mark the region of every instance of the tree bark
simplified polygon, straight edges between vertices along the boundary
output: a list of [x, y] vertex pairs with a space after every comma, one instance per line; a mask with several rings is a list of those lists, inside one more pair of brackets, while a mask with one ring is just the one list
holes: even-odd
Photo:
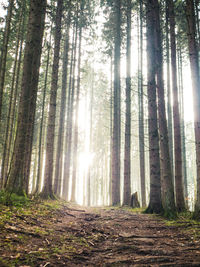
[[[90, 102], [90, 125], [89, 142], [89, 155], [91, 155], [92, 151], [92, 146], [93, 138], [92, 133], [93, 135], [93, 117], [94, 95], [94, 67], [92, 71], [91, 83], [91, 87]], [[88, 168], [87, 187], [87, 202], [88, 206], [91, 206], [91, 166], [90, 163]]]
[[121, 0], [116, 0], [114, 3], [115, 28], [114, 31], [115, 35], [114, 40], [114, 110], [113, 127], [113, 131], [112, 154], [112, 205], [115, 205], [120, 204], [120, 169], [121, 147], [121, 100], [120, 77], [120, 65], [121, 31]]
[[40, 195], [44, 198], [52, 197], [53, 199], [53, 189], [52, 185], [53, 175], [53, 168], [54, 148], [55, 130], [56, 108], [57, 92], [58, 84], [58, 80], [59, 58], [60, 49], [61, 33], [61, 27], [63, 8], [63, 0], [58, 0], [57, 2], [56, 21], [56, 26], [54, 40], [55, 43], [54, 48], [54, 55], [52, 71], [51, 89], [50, 96], [50, 104], [48, 116], [47, 136], [46, 151], [45, 171], [44, 180], [44, 187]]
[[79, 109], [80, 91], [80, 84], [81, 66], [81, 57], [82, 39], [82, 27], [80, 24], [79, 35], [79, 39], [78, 58], [78, 70], [77, 83], [77, 87], [75, 113], [75, 117], [74, 134], [74, 138], [73, 157], [73, 163], [72, 182], [72, 186], [71, 201], [74, 202], [75, 202], [76, 198], [76, 189], [77, 171], [77, 163], [78, 145], [78, 121]]
[[[46, 63], [45, 76], [43, 93], [42, 106], [42, 110], [40, 126], [39, 140], [38, 159], [37, 178], [35, 192], [37, 194], [39, 194], [41, 189], [41, 178], [42, 173], [43, 159], [42, 155], [44, 152], [42, 148], [43, 129], [44, 125], [44, 121], [45, 105], [46, 96], [47, 86], [48, 74], [50, 57], [51, 43], [51, 37], [52, 33], [50, 31], [50, 37], [49, 44], [47, 41], [47, 59]], [[52, 32], [52, 27], [51, 30]]]
[[131, 12], [132, 5], [131, 4], [131, 0], [128, 0], [127, 3], [126, 17], [127, 21], [127, 30], [126, 28], [127, 34], [126, 55], [126, 112], [125, 133], [125, 138], [124, 159], [124, 187], [123, 204], [126, 205], [130, 205], [131, 195], [131, 187], [130, 183], [131, 175]]
[[154, 0], [155, 26], [155, 32], [154, 30], [155, 38], [155, 47], [156, 51], [155, 55], [156, 59], [156, 70], [157, 86], [156, 84], [157, 92], [158, 113], [159, 121], [159, 130], [160, 152], [161, 176], [162, 197], [162, 201], [165, 214], [168, 217], [174, 217], [176, 214], [175, 202], [174, 195], [174, 191], [172, 179], [173, 179], [172, 175], [170, 158], [168, 138], [168, 134], [166, 114], [165, 99], [164, 91], [163, 70], [163, 64], [162, 41], [161, 37], [160, 16], [160, 8], [158, 0]]
[[61, 103], [60, 111], [59, 124], [59, 128], [57, 144], [56, 162], [55, 169], [54, 189], [54, 193], [58, 196], [60, 196], [61, 190], [61, 184], [63, 165], [63, 155], [64, 135], [64, 124], [66, 113], [66, 93], [67, 85], [68, 69], [69, 41], [69, 34], [71, 18], [71, 7], [69, 6], [70, 10], [68, 14], [67, 27], [65, 35], [64, 50], [63, 61], [62, 78], [62, 82]]
[[166, 4], [166, 23], [165, 27], [166, 37], [166, 55], [167, 73], [167, 78], [166, 82], [167, 92], [167, 105], [168, 123], [168, 131], [169, 145], [169, 149], [171, 164], [172, 177], [173, 187], [174, 185], [174, 164], [173, 145], [173, 129], [172, 119], [173, 121], [172, 114], [172, 101], [171, 82], [170, 65], [170, 61], [169, 35], [169, 11], [167, 3]]
[[66, 116], [67, 118], [66, 125], [65, 144], [65, 151], [64, 166], [63, 185], [63, 190], [62, 194], [63, 198], [67, 200], [68, 199], [69, 183], [69, 176], [66, 175], [67, 173], [66, 167], [67, 169], [67, 163], [68, 143], [70, 128], [69, 130], [70, 124], [70, 116], [71, 98], [72, 84], [73, 66], [74, 55], [75, 51], [74, 49], [76, 30], [75, 31], [76, 24], [74, 21], [73, 30], [72, 43], [70, 64], [69, 83], [68, 89], [67, 106], [67, 112]]
[[23, 23], [24, 19], [22, 21], [22, 15], [24, 11], [24, 5], [21, 9], [20, 14], [20, 19], [18, 27], [17, 37], [17, 41], [15, 51], [15, 58], [14, 62], [12, 78], [11, 87], [9, 107], [7, 121], [6, 132], [4, 146], [3, 156], [1, 170], [1, 184], [0, 188], [2, 188], [4, 186], [7, 179], [7, 174], [9, 162], [10, 151], [9, 147], [10, 141], [10, 137], [11, 137], [10, 133], [13, 125], [11, 124], [12, 120], [11, 114], [12, 112], [13, 103], [15, 99], [14, 98], [16, 88], [15, 85], [16, 76], [18, 59], [19, 52], [20, 46], [20, 42], [22, 42], [21, 37], [21, 32], [23, 27]]
[[2, 108], [3, 98], [4, 84], [6, 71], [6, 67], [7, 55], [8, 45], [10, 34], [10, 29], [12, 16], [12, 12], [14, 4], [14, 0], [10, 0], [9, 2], [7, 15], [6, 20], [5, 30], [4, 35], [2, 49], [1, 53], [0, 66], [0, 122], [1, 120]]
[[138, 33], [139, 42], [139, 46], [138, 50], [139, 50], [138, 54], [139, 64], [138, 72], [139, 78], [138, 87], [139, 115], [139, 144], [140, 164], [140, 179], [141, 189], [142, 207], [146, 207], [146, 188], [145, 183], [146, 185], [145, 178], [145, 162], [144, 141], [144, 106], [143, 85], [143, 1], [140, 1], [140, 29]]
[[185, 210], [184, 192], [183, 187], [182, 161], [182, 156], [181, 137], [180, 120], [179, 101], [178, 97], [177, 76], [177, 67], [176, 58], [177, 60], [176, 51], [176, 47], [175, 26], [175, 22], [174, 5], [173, 0], [167, 0], [169, 11], [170, 32], [171, 50], [171, 61], [172, 77], [173, 107], [173, 111], [174, 133], [174, 145], [175, 153], [174, 151], [175, 169], [175, 179], [176, 199], [176, 203], [177, 211], [180, 212]]
[[15, 192], [19, 194], [24, 194], [24, 182], [27, 177], [23, 177], [24, 160], [26, 155], [26, 149], [25, 142], [28, 131], [29, 120], [31, 116], [30, 111], [30, 107], [32, 99], [36, 99], [38, 82], [40, 61], [42, 45], [42, 41], [44, 28], [44, 22], [45, 16], [46, 4], [45, 0], [32, 0], [30, 4], [30, 8], [27, 38], [25, 49], [22, 84], [20, 101], [19, 108], [19, 112], [17, 128], [17, 132], [15, 142], [14, 150], [12, 158], [11, 167], [6, 188], [8, 191]]
[[148, 81], [147, 86], [148, 102], [149, 132], [149, 151], [150, 173], [150, 202], [148, 207], [146, 210], [147, 213], [160, 213], [163, 211], [161, 197], [161, 182], [160, 175], [161, 177], [160, 168], [159, 143], [158, 131], [157, 116], [156, 88], [156, 84], [155, 77], [156, 73], [155, 60], [155, 32], [154, 34], [155, 28], [155, 15], [154, 11], [155, 7], [154, 0], [146, 1], [146, 9], [147, 31], [147, 79]]
[[74, 46], [73, 48], [74, 50], [72, 61], [73, 62], [72, 66], [71, 81], [71, 90], [69, 90], [70, 96], [69, 108], [68, 113], [67, 120], [66, 139], [67, 152], [66, 152], [64, 172], [64, 178], [66, 181], [66, 188], [63, 189], [68, 191], [65, 192], [65, 197], [66, 201], [68, 197], [68, 192], [69, 188], [68, 188], [70, 176], [71, 159], [72, 149], [72, 137], [74, 109], [75, 86], [75, 79], [76, 59], [77, 46], [78, 32], [78, 21], [76, 21], [75, 35]]
[[200, 213], [200, 108], [199, 110], [200, 104], [200, 86], [199, 69], [198, 50], [196, 38], [195, 19], [194, 5], [194, 1], [192, 0], [186, 0], [186, 12], [188, 28], [188, 37], [189, 53], [191, 72], [192, 81], [193, 89], [193, 101], [194, 119], [195, 141], [196, 149], [196, 153], [197, 175], [197, 196], [195, 206], [195, 210], [194, 217], [199, 219]]

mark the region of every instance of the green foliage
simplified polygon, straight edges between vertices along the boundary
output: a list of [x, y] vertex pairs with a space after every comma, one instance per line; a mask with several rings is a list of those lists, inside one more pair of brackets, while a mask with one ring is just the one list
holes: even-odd
[[22, 196], [20, 196], [14, 193], [9, 193], [5, 191], [1, 190], [3, 191], [0, 191], [0, 204], [8, 206], [23, 207], [29, 204], [30, 202], [30, 201], [26, 195]]
[[0, 258], [0, 266], [3, 267], [8, 267], [9, 266], [10, 267], [15, 266], [14, 263], [11, 265], [5, 260], [1, 257]]
[[187, 224], [187, 228], [188, 226], [197, 225], [197, 220], [196, 222], [193, 218], [193, 213], [189, 211], [184, 211], [186, 212], [178, 213], [176, 217], [176, 218], [172, 219], [174, 218], [166, 218], [165, 223], [169, 226], [181, 226], [181, 227], [185, 225], [183, 224]]

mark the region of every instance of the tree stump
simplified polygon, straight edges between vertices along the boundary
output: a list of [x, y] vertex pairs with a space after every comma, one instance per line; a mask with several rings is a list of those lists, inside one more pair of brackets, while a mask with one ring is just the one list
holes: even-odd
[[138, 195], [136, 191], [135, 193], [132, 194], [131, 199], [131, 207], [136, 208], [140, 208], [140, 204], [138, 199]]

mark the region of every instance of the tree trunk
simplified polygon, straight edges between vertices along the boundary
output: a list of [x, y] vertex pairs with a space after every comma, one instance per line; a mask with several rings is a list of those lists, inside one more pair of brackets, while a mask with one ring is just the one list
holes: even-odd
[[139, 74], [138, 92], [139, 110], [139, 144], [140, 164], [140, 177], [141, 189], [142, 207], [146, 207], [146, 188], [145, 183], [146, 185], [145, 178], [145, 162], [144, 141], [144, 106], [143, 85], [143, 1], [140, 1], [140, 26], [139, 35], [138, 37], [140, 41], [139, 42], [139, 49], [138, 47], [139, 53], [138, 52], [139, 62], [139, 66], [138, 70]]
[[171, 50], [171, 66], [172, 72], [173, 104], [173, 111], [174, 133], [174, 144], [175, 154], [174, 152], [175, 158], [175, 179], [176, 199], [176, 203], [177, 211], [180, 212], [185, 210], [184, 194], [183, 185], [182, 164], [182, 158], [181, 137], [180, 120], [179, 101], [178, 97], [177, 76], [176, 51], [175, 25], [175, 21], [174, 6], [173, 0], [167, 0], [169, 11], [170, 32]]
[[126, 205], [130, 205], [131, 195], [131, 187], [130, 183], [131, 173], [131, 12], [132, 5], [131, 4], [131, 0], [128, 0], [127, 3], [126, 17], [127, 17], [127, 34], [126, 55], [126, 112], [125, 133], [125, 138], [124, 159], [124, 187], [123, 204]]
[[[92, 72], [91, 83], [91, 87], [90, 104], [90, 125], [89, 142], [89, 155], [91, 155], [92, 150], [92, 146], [93, 136], [92, 138], [93, 130], [93, 109], [94, 103], [93, 105], [94, 97], [94, 68]], [[91, 206], [91, 168], [90, 163], [88, 169], [87, 186], [87, 198], [88, 206]]]
[[10, 29], [12, 14], [12, 12], [14, 4], [14, 0], [10, 0], [9, 2], [7, 15], [6, 20], [5, 30], [4, 35], [2, 49], [1, 53], [0, 66], [0, 122], [1, 120], [2, 107], [3, 99], [4, 83], [5, 79], [6, 69], [7, 53], [8, 45], [10, 34]]
[[121, 37], [121, 0], [116, 0], [114, 3], [115, 25], [114, 34], [115, 32], [114, 43], [114, 110], [113, 127], [113, 131], [112, 154], [112, 205], [115, 205], [120, 204], [120, 172], [121, 138], [121, 100], [120, 77], [120, 59]]
[[109, 171], [110, 169], [109, 182], [109, 195], [110, 203], [108, 204], [111, 204], [112, 194], [112, 147], [113, 135], [112, 137], [113, 131], [113, 59], [112, 54], [111, 52], [110, 61], [110, 166]]
[[171, 83], [170, 66], [170, 62], [169, 43], [169, 11], [167, 3], [166, 4], [166, 23], [165, 27], [166, 33], [166, 55], [167, 73], [167, 79], [166, 83], [167, 89], [167, 105], [168, 123], [168, 131], [169, 145], [169, 149], [171, 164], [172, 177], [173, 187], [174, 185], [174, 164], [173, 145], [173, 132], [172, 125], [173, 127], [172, 120], [173, 120], [172, 115], [172, 100]]
[[11, 124], [12, 120], [11, 115], [14, 100], [15, 91], [16, 89], [15, 84], [18, 59], [20, 45], [21, 37], [21, 33], [23, 25], [22, 16], [22, 15], [24, 11], [24, 7], [22, 7], [21, 10], [20, 15], [20, 19], [18, 27], [17, 40], [17, 42], [15, 52], [15, 58], [14, 62], [12, 78], [11, 87], [10, 98], [8, 114], [7, 121], [6, 133], [5, 138], [3, 156], [1, 170], [1, 179], [2, 185], [1, 183], [0, 189], [5, 183], [7, 178], [7, 174], [9, 161], [10, 152], [9, 148], [10, 138], [10, 133], [13, 125]]
[[196, 11], [195, 13], [196, 17], [195, 15], [196, 20], [195, 18], [196, 24], [197, 29], [196, 27], [197, 30], [196, 32], [198, 35], [198, 45], [200, 45], [200, 19], [199, 15], [200, 9], [199, 4], [200, 4], [199, 0], [194, 0], [195, 7], [195, 11]]
[[71, 18], [71, 7], [69, 7], [70, 10], [68, 14], [67, 29], [66, 28], [64, 47], [63, 63], [62, 76], [62, 82], [61, 103], [60, 111], [59, 124], [59, 128], [57, 144], [56, 162], [55, 169], [54, 189], [54, 193], [58, 196], [60, 196], [61, 186], [62, 173], [63, 165], [63, 154], [64, 128], [64, 124], [66, 113], [66, 93], [67, 85], [68, 69], [68, 65], [69, 45], [69, 34]]
[[8, 178], [8, 182], [6, 188], [8, 191], [15, 192], [19, 194], [23, 194], [24, 186], [24, 180], [23, 173], [24, 161], [26, 154], [26, 149], [25, 142], [28, 131], [28, 123], [31, 116], [29, 112], [32, 99], [36, 99], [38, 82], [40, 61], [42, 45], [42, 41], [44, 28], [44, 24], [46, 4], [45, 0], [37, 0], [35, 1], [31, 1], [30, 6], [29, 21], [28, 26], [27, 39], [25, 49], [22, 84], [20, 101], [19, 106], [19, 114], [18, 118], [17, 131], [11, 165], [10, 173]]
[[156, 91], [156, 87], [155, 76], [156, 72], [155, 61], [155, 36], [154, 32], [155, 26], [155, 13], [154, 11], [155, 7], [154, 0], [146, 1], [146, 9], [147, 31], [147, 76], [148, 82], [147, 86], [148, 102], [149, 132], [149, 151], [150, 173], [150, 202], [148, 207], [146, 211], [148, 213], [161, 213], [163, 209], [162, 207], [161, 194], [160, 164], [159, 149], [158, 127], [157, 120], [157, 112]]
[[71, 95], [72, 85], [72, 80], [73, 66], [74, 52], [75, 54], [74, 47], [76, 30], [75, 29], [75, 23], [74, 21], [73, 30], [72, 43], [70, 64], [69, 83], [68, 89], [67, 106], [67, 113], [66, 115], [67, 119], [66, 124], [66, 128], [65, 145], [65, 151], [64, 166], [63, 185], [63, 190], [62, 194], [63, 198], [67, 200], [68, 199], [69, 183], [69, 176], [66, 175], [67, 171], [66, 168], [67, 162], [66, 164], [67, 159], [68, 141], [69, 137], [69, 133], [70, 129], [69, 130], [70, 112]]
[[44, 182], [44, 187], [40, 195], [44, 198], [53, 197], [53, 190], [52, 186], [53, 174], [53, 166], [54, 148], [55, 130], [56, 108], [57, 92], [58, 84], [58, 80], [59, 58], [60, 49], [61, 33], [61, 24], [63, 9], [63, 0], [58, 0], [57, 2], [56, 21], [56, 26], [54, 40], [55, 44], [54, 45], [54, 55], [52, 71], [51, 89], [50, 96], [50, 104], [48, 118], [47, 134], [46, 153], [45, 169]]
[[182, 156], [183, 168], [184, 186], [184, 195], [187, 209], [188, 207], [188, 190], [187, 173], [187, 167], [186, 152], [186, 148], [185, 129], [185, 123], [184, 116], [185, 112], [184, 105], [184, 101], [183, 82], [183, 74], [182, 69], [183, 65], [182, 60], [182, 51], [180, 47], [179, 52], [179, 71], [180, 83], [179, 88], [180, 102], [181, 120], [181, 132], [182, 150]]
[[76, 25], [74, 45], [74, 51], [72, 61], [73, 62], [72, 67], [72, 71], [70, 79], [71, 79], [71, 90], [69, 90], [70, 97], [69, 108], [67, 116], [67, 121], [66, 138], [66, 142], [67, 150], [64, 165], [64, 179], [67, 181], [65, 189], [64, 187], [65, 192], [64, 196], [67, 201], [68, 196], [68, 192], [69, 188], [68, 187], [70, 176], [71, 159], [72, 143], [72, 133], [73, 123], [74, 105], [75, 85], [75, 79], [76, 59], [77, 46], [78, 32], [78, 21], [76, 21]]
[[6, 175], [4, 183], [4, 187], [6, 187], [8, 178], [9, 172], [10, 163], [13, 150], [14, 142], [16, 134], [17, 119], [17, 115], [18, 113], [16, 110], [18, 109], [17, 105], [18, 99], [18, 93], [20, 81], [21, 64], [22, 62], [23, 52], [24, 36], [25, 20], [25, 16], [23, 19], [23, 22], [21, 34], [20, 38], [21, 40], [19, 52], [18, 62], [17, 64], [16, 79], [12, 104], [10, 115], [11, 120], [10, 123], [11, 126], [10, 131], [7, 142], [8, 142], [8, 146], [7, 150], [9, 153], [8, 157], [8, 161], [6, 162], [5, 171], [4, 171]]
[[195, 210], [194, 217], [199, 219], [200, 213], [200, 108], [199, 110], [200, 104], [200, 85], [199, 70], [198, 49], [196, 39], [195, 21], [194, 2], [193, 0], [186, 0], [186, 12], [188, 28], [188, 33], [189, 53], [190, 61], [191, 73], [193, 89], [193, 99], [194, 121], [195, 139], [196, 149], [196, 153], [197, 175], [197, 196], [195, 206]]
[[42, 148], [43, 129], [44, 125], [44, 118], [45, 106], [46, 94], [47, 86], [48, 74], [50, 57], [51, 43], [52, 28], [51, 26], [50, 39], [48, 44], [47, 42], [47, 57], [45, 75], [44, 86], [43, 93], [42, 106], [42, 110], [40, 126], [39, 141], [38, 160], [37, 178], [35, 192], [37, 194], [39, 194], [41, 189], [40, 187], [41, 183], [42, 168], [43, 164], [43, 159], [42, 155], [44, 152]]
[[80, 24], [79, 35], [79, 39], [78, 58], [78, 67], [77, 86], [76, 102], [75, 117], [74, 134], [74, 138], [73, 157], [73, 165], [72, 182], [72, 186], [71, 201], [74, 202], [75, 202], [76, 198], [76, 189], [77, 171], [77, 163], [78, 145], [78, 124], [79, 108], [80, 90], [80, 84], [81, 66], [81, 57], [82, 39], [82, 27]]
[[33, 173], [32, 181], [31, 194], [34, 194], [36, 190], [37, 182], [37, 178], [38, 162], [39, 158], [38, 156], [39, 144], [40, 138], [39, 140], [40, 131], [40, 127], [36, 127], [38, 128], [37, 131], [36, 136], [37, 134], [37, 141], [35, 147], [35, 153], [33, 153], [34, 155]]
[[163, 65], [162, 42], [161, 38], [160, 17], [160, 9], [159, 5], [158, 0], [154, 0], [155, 25], [155, 32], [154, 30], [155, 38], [155, 43], [156, 55], [155, 53], [156, 61], [156, 72], [157, 84], [156, 86], [157, 90], [158, 106], [159, 128], [160, 152], [161, 176], [162, 198], [163, 206], [166, 217], [174, 217], [176, 214], [173, 183], [172, 180], [172, 175], [170, 157], [169, 151], [168, 136], [167, 121], [166, 117], [165, 98], [164, 92], [163, 69]]

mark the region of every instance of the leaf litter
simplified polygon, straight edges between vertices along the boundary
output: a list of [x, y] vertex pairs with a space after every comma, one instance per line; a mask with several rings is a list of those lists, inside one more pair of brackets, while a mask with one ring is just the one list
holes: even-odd
[[27, 267], [32, 266], [45, 267], [64, 266], [200, 266], [200, 235], [199, 230], [200, 224], [195, 222], [181, 221], [177, 223], [169, 223], [157, 216], [137, 213], [125, 208], [84, 208], [61, 201], [51, 201], [44, 203], [34, 203], [29, 207], [11, 210], [4, 206], [0, 206], [1, 211], [0, 216], [0, 267], [13, 266]]

